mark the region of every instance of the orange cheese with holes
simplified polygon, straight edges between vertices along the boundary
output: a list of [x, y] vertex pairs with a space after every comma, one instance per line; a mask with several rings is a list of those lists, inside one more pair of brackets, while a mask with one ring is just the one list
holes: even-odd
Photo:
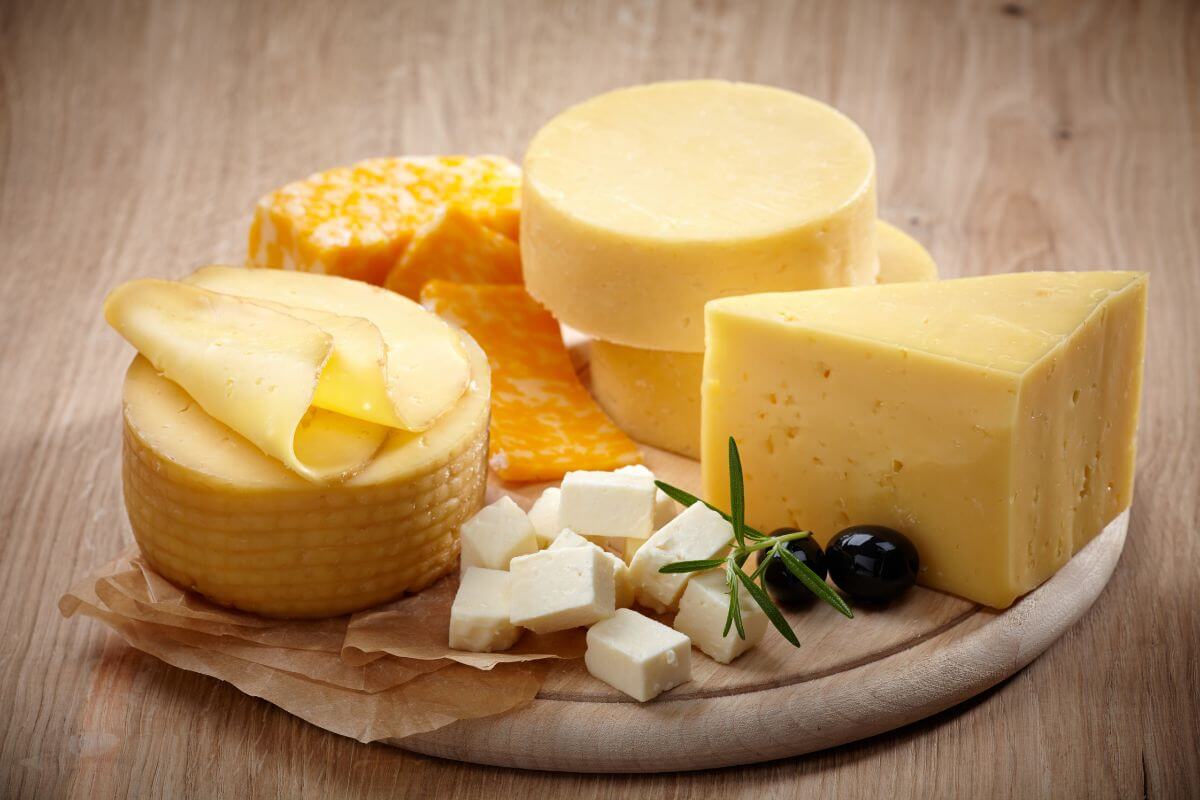
[[451, 205], [482, 225], [515, 240], [519, 231], [520, 168], [501, 156], [381, 157], [321, 172], [283, 187], [259, 199], [249, 237], [250, 265], [324, 273], [382, 284], [418, 232]]
[[387, 288], [414, 299], [418, 298], [425, 283], [435, 279], [464, 283], [497, 284], [519, 284], [522, 279], [519, 249], [515, 241], [488, 227], [457, 206], [448, 206], [437, 217], [418, 231], [402, 257], [384, 281]]
[[432, 280], [421, 292], [422, 304], [467, 332], [484, 348], [492, 369], [492, 411], [490, 429], [489, 462], [492, 470], [505, 481], [555, 480], [572, 470], [608, 470], [641, 462], [637, 446], [603, 413], [578, 378], [569, 357], [557, 321], [519, 286], [463, 284]]

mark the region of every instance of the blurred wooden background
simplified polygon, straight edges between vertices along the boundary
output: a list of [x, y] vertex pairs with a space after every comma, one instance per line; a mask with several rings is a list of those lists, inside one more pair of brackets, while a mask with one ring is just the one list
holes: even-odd
[[[0, 0], [0, 448], [0, 795], [12, 797], [413, 797], [425, 795], [615, 797], [1200, 797], [1200, 145], [1200, 4], [1193, 2], [624, 2], [79, 2]], [[312, 171], [378, 154], [496, 151], [518, 159], [535, 128], [563, 106], [612, 87], [658, 79], [715, 76], [782, 85], [832, 102], [859, 122], [873, 139], [879, 161], [881, 212], [928, 244], [947, 277], [1046, 267], [1145, 269], [1154, 273], [1138, 490], [1129, 541], [1112, 583], [1089, 615], [1029, 668], [976, 700], [910, 728], [826, 753], [753, 767], [641, 778], [531, 774], [450, 763], [334, 737], [215, 681], [176, 670], [128, 648], [91, 620], [61, 621], [54, 602], [71, 581], [114, 554], [128, 537], [118, 475], [118, 384], [129, 351], [101, 322], [100, 301], [108, 287], [133, 276], [178, 276], [198, 264], [242, 257], [252, 202], [269, 188]]]

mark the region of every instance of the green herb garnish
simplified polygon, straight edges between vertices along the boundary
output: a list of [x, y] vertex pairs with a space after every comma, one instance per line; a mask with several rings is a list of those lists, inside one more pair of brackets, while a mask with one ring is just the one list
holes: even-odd
[[[778, 556], [786, 568], [813, 594], [848, 618], [853, 618], [853, 613], [844, 600], [817, 575], [786, 548], [786, 542], [812, 535], [807, 531], [794, 532], [777, 536], [767, 536], [745, 524], [745, 504], [744, 479], [740, 455], [734, 437], [729, 437], [730, 514], [725, 513], [685, 491], [661, 481], [656, 481], [656, 485], [669, 496], [684, 506], [702, 503], [723, 516], [734, 527], [730, 553], [726, 558], [676, 562], [660, 567], [660, 573], [686, 573], [708, 571], [724, 565], [729, 607], [723, 635], [727, 635], [731, 629], [736, 629], [740, 638], [745, 639], [740, 602], [739, 584], [744, 587], [779, 632], [794, 646], [799, 647], [799, 641], [786, 619], [768, 594], [765, 583], [765, 572], [772, 556]], [[753, 573], [747, 574], [743, 568], [750, 555], [764, 550]]]

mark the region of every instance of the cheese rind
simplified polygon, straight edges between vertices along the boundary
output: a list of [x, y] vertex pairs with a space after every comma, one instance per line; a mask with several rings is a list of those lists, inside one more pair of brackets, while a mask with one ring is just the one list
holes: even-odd
[[462, 342], [472, 368], [472, 380], [464, 397], [430, 429], [420, 434], [394, 432], [366, 467], [346, 481], [331, 485], [312, 484], [203, 411], [181, 387], [159, 374], [143, 356], [135, 358], [126, 375], [123, 392], [124, 444], [122, 457], [125, 500], [133, 533], [144, 555], [159, 574], [214, 601], [266, 616], [311, 618], [350, 613], [422, 588], [457, 567], [459, 525], [482, 505], [487, 477], [486, 469], [489, 372], [483, 352], [465, 335]]
[[[701, 387], [704, 354], [630, 347], [594, 339], [590, 344], [589, 370], [592, 392], [599, 404], [621, 429], [640, 442], [694, 459], [700, 458]], [[937, 265], [922, 245], [894, 226], [879, 220], [876, 225], [879, 247], [879, 283], [937, 280]]]
[[613, 616], [591, 627], [588, 632], [585, 663], [589, 673], [637, 700], [645, 702], [672, 688], [691, 679], [691, 655], [688, 637], [656, 621], [629, 609], [619, 609]]
[[630, 572], [638, 603], [662, 613], [675, 607], [690, 578], [690, 573], [662, 573], [658, 570], [669, 563], [722, 557], [727, 553], [733, 536], [732, 526], [719, 514], [701, 503], [695, 503], [648, 539], [634, 554], [630, 563]]
[[874, 282], [878, 267], [875, 252], [875, 163], [869, 140], [852, 121], [821, 102], [772, 87], [717, 81], [679, 81], [621, 89], [574, 106], [546, 124], [529, 145], [523, 166], [521, 248], [528, 291], [564, 322], [596, 338], [635, 347], [696, 352], [703, 349], [703, 305], [711, 299], [755, 290], [816, 288]]
[[767, 630], [768, 619], [765, 613], [741, 585], [738, 586], [740, 607], [745, 638], [740, 637], [734, 626], [724, 635], [730, 597], [723, 570], [715, 570], [691, 577], [679, 602], [679, 610], [673, 622], [673, 627], [690, 638], [692, 644], [719, 663], [727, 664], [759, 643]]
[[534, 527], [523, 510], [509, 496], [505, 496], [480, 510], [462, 525], [460, 533], [463, 570], [476, 566], [496, 570], [508, 570], [512, 558], [537, 552], [538, 545]]
[[615, 594], [616, 588], [613, 568], [599, 548], [564, 547], [513, 558], [510, 567], [512, 581], [511, 622], [539, 633], [549, 633], [593, 624], [612, 615], [616, 607]]
[[476, 567], [463, 569], [459, 586], [451, 607], [449, 630], [449, 647], [472, 652], [490, 652], [506, 650], [513, 646], [523, 631], [509, 621], [511, 584], [509, 572]]
[[703, 462], [704, 497], [719, 507], [728, 503], [726, 441], [736, 437], [745, 467], [747, 516], [761, 529], [788, 526], [811, 529], [822, 544], [841, 528], [858, 523], [886, 524], [908, 535], [922, 556], [921, 583], [1002, 609], [1049, 577], [1131, 502], [1147, 280], [1140, 272], [1085, 273], [1025, 273], [948, 281], [742, 297], [710, 304], [704, 385]]

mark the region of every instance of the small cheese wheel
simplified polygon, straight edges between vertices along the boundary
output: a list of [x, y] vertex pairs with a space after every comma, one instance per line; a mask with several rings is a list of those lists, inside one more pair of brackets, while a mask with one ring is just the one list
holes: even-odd
[[695, 352], [703, 350], [703, 306], [708, 300], [755, 291], [794, 290], [874, 283], [877, 271], [874, 222], [876, 215], [874, 154], [866, 136], [852, 121], [824, 103], [777, 88], [708, 80], [660, 83], [613, 91], [572, 107], [545, 125], [533, 140], [525, 156], [520, 239], [525, 278], [530, 293], [567, 324], [599, 339], [642, 348]]
[[[677, 352], [635, 348], [597, 340], [590, 343], [591, 389], [599, 404], [618, 426], [637, 441], [695, 459], [700, 457], [701, 382], [703, 369], [703, 353]], [[878, 221], [880, 269], [878, 283], [894, 283], [937, 280], [937, 267], [932, 257], [920, 243], [892, 225]]]
[[394, 431], [364, 470], [342, 483], [324, 486], [307, 481], [204, 412], [178, 385], [158, 374], [146, 359], [138, 355], [128, 369], [123, 390], [124, 430], [123, 469], [125, 502], [135, 538], [146, 560], [163, 576], [216, 602], [263, 615], [281, 617], [323, 617], [353, 612], [425, 587], [457, 566], [459, 526], [481, 507], [485, 490], [490, 374], [484, 353], [464, 333], [461, 340], [472, 370], [467, 394], [430, 429], [419, 433]]

